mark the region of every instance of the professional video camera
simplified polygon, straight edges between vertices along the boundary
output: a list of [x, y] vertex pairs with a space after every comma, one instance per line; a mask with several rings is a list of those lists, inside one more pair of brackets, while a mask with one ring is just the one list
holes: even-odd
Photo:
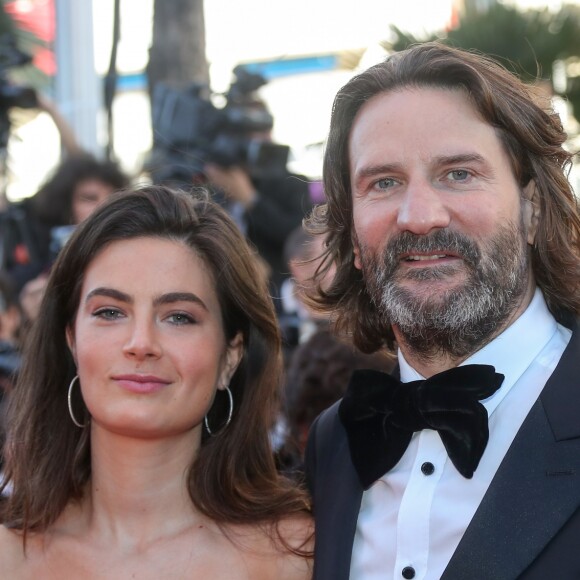
[[30, 64], [32, 57], [17, 48], [13, 37], [4, 36], [0, 38], [0, 148], [5, 149], [8, 142], [10, 131], [10, 125], [9, 110], [14, 107], [24, 108], [25, 109], [38, 107], [38, 103], [36, 91], [31, 87], [16, 85], [10, 82], [8, 78], [8, 73], [10, 69]]
[[[9, 112], [14, 106], [25, 109], [38, 107], [37, 92], [31, 87], [15, 85], [8, 79], [8, 73], [11, 68], [22, 66], [31, 62], [31, 57], [17, 48], [12, 36], [1, 36], [0, 41], [0, 160], [2, 164], [0, 168], [0, 173], [4, 174], [5, 168], [6, 150], [10, 134], [11, 125]], [[34, 262], [37, 258], [37, 252], [32, 241], [33, 237], [23, 210], [16, 206], [9, 205], [5, 211], [0, 213], [0, 269], [10, 270], [14, 264]]]
[[185, 90], [178, 90], [161, 83], [155, 86], [152, 100], [154, 143], [153, 161], [150, 168], [153, 178], [157, 182], [174, 179], [188, 182], [205, 180], [203, 172], [204, 163], [211, 162], [225, 167], [244, 164], [252, 178], [274, 177], [285, 174], [289, 150], [289, 146], [272, 143], [258, 134], [270, 132], [273, 125], [273, 117], [253, 95], [266, 81], [261, 75], [248, 72], [242, 65], [234, 69], [235, 80], [225, 94], [225, 106], [219, 109], [211, 101], [211, 94], [207, 85], [195, 84]]

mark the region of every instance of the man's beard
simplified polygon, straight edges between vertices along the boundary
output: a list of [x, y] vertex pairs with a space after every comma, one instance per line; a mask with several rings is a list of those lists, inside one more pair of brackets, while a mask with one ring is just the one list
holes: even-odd
[[[513, 223], [499, 227], [496, 235], [480, 249], [468, 236], [449, 230], [439, 230], [423, 237], [405, 231], [389, 242], [380, 260], [365, 247], [361, 247], [361, 258], [363, 274], [371, 297], [385, 324], [396, 325], [406, 346], [418, 357], [428, 360], [440, 354], [446, 354], [453, 358], [464, 359], [487, 343], [516, 309], [527, 289], [529, 265], [524, 224], [520, 219], [520, 227]], [[403, 272], [399, 269], [402, 254], [433, 253], [451, 253], [462, 259], [467, 281], [443, 292], [431, 291], [427, 285], [422, 293], [408, 290], [400, 283], [404, 280], [414, 280], [428, 285], [430, 279], [436, 284], [457, 272], [457, 263], [413, 269]]]

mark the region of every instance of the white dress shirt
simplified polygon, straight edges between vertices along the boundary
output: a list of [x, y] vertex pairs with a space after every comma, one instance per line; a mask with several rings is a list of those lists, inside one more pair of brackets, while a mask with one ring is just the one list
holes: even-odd
[[[437, 431], [427, 430], [416, 432], [399, 463], [364, 492], [354, 541], [350, 577], [354, 580], [379, 580], [412, 578], [418, 580], [440, 579], [517, 432], [558, 362], [570, 339], [571, 332], [557, 323], [548, 310], [541, 291], [536, 290], [533, 300], [523, 314], [501, 334], [461, 364], [490, 364], [505, 377], [501, 387], [494, 395], [483, 401], [489, 417], [489, 442], [472, 479], [462, 477], [450, 461]], [[401, 381], [407, 382], [424, 378], [411, 367], [399, 351]]]

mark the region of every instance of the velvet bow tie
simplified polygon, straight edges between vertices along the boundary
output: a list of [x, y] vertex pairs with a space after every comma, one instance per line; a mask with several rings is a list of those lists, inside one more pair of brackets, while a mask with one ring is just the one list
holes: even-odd
[[495, 367], [488, 365], [467, 365], [450, 369], [427, 379], [403, 383], [390, 375], [371, 370], [355, 371], [339, 408], [339, 417], [346, 430], [352, 461], [362, 484], [365, 489], [397, 464], [410, 442], [413, 432], [425, 429], [437, 430], [451, 460], [459, 472], [466, 478], [471, 478], [480, 461], [488, 441], [488, 418], [486, 409], [479, 401], [490, 396], [498, 390], [504, 379], [503, 375], [495, 372]]

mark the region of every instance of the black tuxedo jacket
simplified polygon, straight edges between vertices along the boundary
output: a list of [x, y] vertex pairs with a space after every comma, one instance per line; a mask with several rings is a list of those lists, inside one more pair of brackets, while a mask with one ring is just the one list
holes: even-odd
[[[517, 434], [443, 575], [442, 580], [509, 580], [520, 578], [527, 580], [580, 580], [580, 332], [576, 323], [572, 337], [559, 363]], [[306, 456], [307, 477], [313, 498], [316, 523], [316, 539], [314, 573], [315, 580], [345, 580], [349, 578], [352, 548], [363, 490], [351, 463], [346, 435], [337, 414], [338, 402], [318, 418], [312, 428]]]

